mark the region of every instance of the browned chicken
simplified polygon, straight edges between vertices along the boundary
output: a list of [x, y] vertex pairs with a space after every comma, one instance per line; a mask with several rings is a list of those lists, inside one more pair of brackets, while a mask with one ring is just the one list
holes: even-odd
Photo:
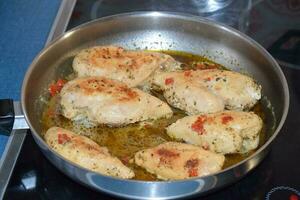
[[113, 176], [125, 179], [129, 179], [134, 177], [134, 173], [131, 169], [127, 167], [117, 158], [112, 156], [108, 151], [107, 147], [101, 147], [96, 143], [86, 137], [78, 135], [72, 132], [62, 128], [56, 127], [52, 127], [45, 133], [44, 137], [46, 142], [50, 147], [52, 149], [66, 159], [75, 163], [87, 169], [109, 176]]
[[69, 119], [95, 125], [100, 124], [105, 124], [115, 126], [119, 126], [146, 120], [172, 116], [172, 111], [167, 104], [157, 98], [138, 89], [130, 88], [125, 84], [118, 81], [109, 79], [102, 77], [86, 77], [74, 79], [65, 84], [60, 93], [61, 97], [62, 114]]
[[73, 69], [77, 73], [79, 77], [90, 76], [104, 76], [104, 77], [120, 81], [126, 83], [129, 87], [133, 87], [143, 85], [147, 80], [156, 70], [160, 69], [168, 71], [172, 71], [180, 67], [180, 63], [176, 61], [170, 56], [162, 53], [154, 52], [150, 52], [138, 50], [125, 50], [124, 48], [117, 46], [97, 46], [91, 48], [82, 50], [74, 59], [73, 64]]
[[226, 111], [222, 112], [210, 114], [191, 116], [185, 117], [179, 120], [167, 127], [167, 134], [172, 137], [178, 139], [183, 140], [188, 143], [194, 144], [211, 151], [224, 154], [233, 153], [244, 153], [257, 148], [259, 141], [259, 134], [262, 128], [262, 122], [261, 118], [252, 112], [230, 111]]
[[140, 151], [135, 154], [134, 160], [136, 164], [144, 168], [149, 172], [153, 174], [156, 174], [158, 178], [166, 180], [184, 179], [203, 176], [215, 173], [222, 169], [225, 158], [223, 155], [204, 150], [201, 148], [193, 145], [181, 143], [173, 142], [167, 142], [158, 146]]

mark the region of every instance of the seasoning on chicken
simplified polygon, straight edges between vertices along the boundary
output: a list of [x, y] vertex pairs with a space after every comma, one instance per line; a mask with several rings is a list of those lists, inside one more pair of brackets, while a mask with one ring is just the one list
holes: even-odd
[[153, 88], [158, 90], [162, 90], [164, 96], [168, 103], [173, 106], [182, 110], [186, 111], [187, 114], [192, 115], [200, 114], [205, 113], [211, 113], [218, 112], [224, 110], [224, 104], [222, 99], [211, 92], [206, 88], [200, 84], [194, 81], [189, 79], [183, 72], [157, 72], [154, 76], [151, 82], [152, 82]]
[[102, 77], [85, 77], [75, 79], [65, 84], [60, 94], [61, 95], [61, 99], [60, 103], [62, 108], [62, 113], [65, 117], [75, 121], [87, 122], [95, 125], [100, 124], [105, 124], [113, 126], [119, 126], [151, 119], [155, 119], [172, 116], [172, 111], [167, 104], [157, 98], [138, 89], [130, 88], [125, 84], [120, 82]]
[[108, 151], [107, 147], [101, 147], [96, 143], [86, 137], [78, 135], [72, 132], [62, 128], [56, 127], [51, 127], [44, 135], [46, 143], [50, 146], [51, 150], [52, 149], [63, 157], [87, 169], [109, 176], [120, 177], [118, 178], [129, 179], [135, 176], [133, 171], [129, 168], [124, 165], [118, 158], [112, 156]]
[[217, 113], [204, 115], [188, 116], [178, 120], [167, 128], [167, 133], [170, 137], [182, 140], [188, 143], [198, 145], [204, 149], [223, 154], [236, 153], [244, 153], [257, 148], [259, 141], [259, 134], [262, 128], [262, 122], [261, 118], [252, 112], [230, 111], [225, 111]]
[[225, 158], [223, 155], [204, 150], [201, 148], [193, 145], [175, 142], [168, 142], [157, 146], [156, 147], [143, 150], [140, 151], [135, 154], [134, 160], [136, 164], [144, 168], [149, 172], [153, 174], [156, 174], [158, 178], [165, 180], [187, 179], [189, 178], [205, 176], [217, 172], [221, 170], [224, 163]]
[[[261, 86], [256, 83], [254, 79], [250, 78], [250, 77], [237, 72], [225, 70], [213, 69], [206, 70], [200, 70], [183, 72], [181, 76], [185, 77], [193, 82], [203, 85], [207, 88], [213, 93], [223, 99], [226, 108], [230, 110], [248, 110], [253, 107], [256, 103], [261, 97]], [[185, 76], [186, 73], [189, 73], [189, 75]]]
[[98, 46], [83, 50], [73, 59], [73, 69], [77, 73], [79, 77], [92, 76], [103, 76], [112, 79], [120, 81], [126, 83], [129, 87], [133, 87], [143, 85], [147, 80], [156, 70], [160, 69], [168, 71], [172, 71], [180, 68], [180, 63], [176, 61], [170, 56], [162, 53], [154, 52], [150, 52], [138, 50], [125, 50], [124, 48], [116, 46]]

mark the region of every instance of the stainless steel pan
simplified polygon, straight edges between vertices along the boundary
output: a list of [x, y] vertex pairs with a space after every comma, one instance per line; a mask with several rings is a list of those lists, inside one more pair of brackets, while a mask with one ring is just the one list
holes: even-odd
[[[240, 179], [259, 164], [269, 150], [270, 145], [277, 135], [285, 120], [288, 111], [289, 101], [289, 96], [287, 82], [277, 63], [260, 45], [245, 35], [224, 25], [215, 23], [198, 17], [175, 13], [149, 12], [138, 12], [111, 16], [96, 20], [78, 27], [66, 33], [48, 46], [36, 57], [27, 72], [23, 84], [21, 101], [25, 117], [36, 142], [46, 157], [59, 169], [74, 180], [97, 190], [114, 195], [131, 199], [165, 199], [182, 198], [200, 195], [213, 191]], [[131, 49], [155, 49], [184, 51], [205, 56], [236, 71], [247, 72], [252, 76], [262, 85], [264, 98], [262, 100], [267, 115], [266, 119], [267, 141], [253, 155], [239, 163], [218, 173], [209, 176], [179, 181], [168, 181], [154, 182], [130, 180], [124, 180], [101, 175], [85, 169], [63, 158], [49, 148], [40, 135], [41, 131], [41, 115], [44, 104], [43, 98], [47, 92], [47, 87], [49, 83], [63, 73], [67, 73], [64, 67], [70, 64], [74, 55], [81, 49], [89, 46], [115, 44]]]

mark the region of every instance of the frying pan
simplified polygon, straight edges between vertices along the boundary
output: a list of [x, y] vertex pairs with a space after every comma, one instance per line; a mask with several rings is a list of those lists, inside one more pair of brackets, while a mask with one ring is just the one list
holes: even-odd
[[[206, 194], [237, 181], [258, 165], [266, 155], [272, 142], [279, 132], [286, 118], [289, 104], [289, 96], [287, 82], [280, 68], [274, 59], [257, 43], [242, 33], [224, 25], [209, 21], [198, 17], [177, 13], [155, 12], [136, 12], [111, 16], [99, 19], [80, 26], [67, 32], [59, 38], [54, 41], [39, 53], [29, 68], [23, 81], [21, 101], [22, 107], [26, 121], [30, 128], [35, 141], [49, 161], [65, 174], [77, 182], [88, 186], [96, 190], [122, 197], [132, 199], [166, 199], [183, 198]], [[97, 45], [107, 45], [114, 44], [130, 49], [151, 49], [184, 51], [204, 56], [233, 70], [248, 74], [256, 79], [263, 89], [263, 97], [261, 101], [266, 115], [265, 125], [266, 129], [266, 141], [253, 155], [238, 163], [217, 173], [204, 177], [175, 181], [150, 181], [124, 180], [99, 174], [83, 168], [72, 162], [68, 161], [50, 149], [44, 141], [40, 134], [42, 130], [41, 119], [42, 111], [45, 105], [45, 99], [47, 92], [47, 86], [63, 74], [67, 74], [74, 56], [81, 49]], [[2, 124], [11, 127], [12, 123], [8, 118], [2, 117]], [[9, 117], [13, 114], [12, 110], [6, 109]]]

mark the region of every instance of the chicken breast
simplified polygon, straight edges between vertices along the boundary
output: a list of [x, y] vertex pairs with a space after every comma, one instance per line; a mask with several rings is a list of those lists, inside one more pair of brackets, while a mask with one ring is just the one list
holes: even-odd
[[103, 76], [112, 79], [120, 81], [126, 83], [130, 87], [134, 87], [142, 84], [158, 69], [160, 69], [168, 71], [172, 71], [180, 68], [180, 63], [176, 61], [170, 56], [162, 53], [154, 52], [149, 52], [138, 50], [126, 50], [121, 47], [115, 46], [97, 46], [91, 48], [82, 50], [73, 60], [73, 70], [77, 73], [79, 77], [92, 76]]
[[168, 102], [171, 105], [182, 110], [186, 111], [187, 114], [192, 115], [200, 114], [205, 113], [211, 113], [218, 112], [224, 110], [224, 104], [222, 99], [211, 92], [206, 88], [202, 85], [192, 80], [185, 76], [184, 72], [160, 72], [155, 74], [152, 80], [152, 84], [154, 89], [162, 90], [165, 98]]
[[65, 84], [60, 93], [61, 97], [62, 114], [67, 118], [77, 121], [87, 121], [93, 124], [105, 124], [115, 126], [119, 126], [151, 119], [156, 119], [164, 117], [169, 117], [172, 115], [172, 111], [167, 104], [157, 98], [138, 89], [130, 88], [125, 84], [120, 82], [102, 77], [85, 77], [75, 79]]
[[166, 180], [185, 179], [193, 177], [198, 177], [208, 175], [217, 172], [222, 169], [225, 158], [223, 155], [204, 150], [203, 149], [193, 145], [174, 142], [167, 142], [158, 146], [140, 151], [135, 154], [134, 160], [136, 164], [144, 168], [149, 172], [157, 175], [158, 178]]
[[[182, 77], [183, 76], [194, 82], [201, 84], [207, 88], [213, 93], [218, 96], [222, 98], [225, 104], [225, 107], [230, 110], [247, 110], [254, 106], [261, 97], [261, 86], [256, 83], [255, 80], [245, 75], [233, 71], [214, 69], [209, 69], [205, 70], [187, 71], [182, 73]], [[188, 74], [188, 76], [184, 76], [184, 74]]]
[[119, 178], [128, 179], [133, 178], [135, 175], [133, 171], [129, 168], [124, 165], [118, 158], [111, 156], [106, 147], [100, 147], [98, 144], [86, 137], [78, 135], [72, 132], [62, 128], [56, 127], [52, 127], [45, 133], [44, 137], [46, 142], [49, 146], [52, 149], [66, 159], [71, 161], [85, 168], [105, 175], [119, 177]]
[[197, 145], [205, 149], [218, 153], [226, 154], [233, 153], [244, 153], [257, 148], [259, 141], [259, 134], [262, 128], [262, 121], [259, 116], [252, 112], [230, 111], [226, 111], [217, 113], [204, 115], [188, 116], [178, 120], [167, 128], [167, 133], [170, 137], [182, 140], [188, 143]]

